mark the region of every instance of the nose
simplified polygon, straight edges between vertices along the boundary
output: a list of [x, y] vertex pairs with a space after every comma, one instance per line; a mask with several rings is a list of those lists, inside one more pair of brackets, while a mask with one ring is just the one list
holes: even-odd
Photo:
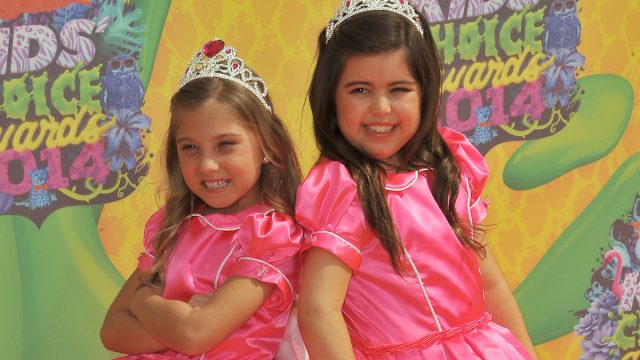
[[219, 164], [217, 160], [213, 157], [208, 156], [210, 157], [204, 157], [201, 159], [200, 166], [202, 172], [206, 173], [218, 170], [219, 168]]
[[379, 95], [374, 98], [372, 106], [371, 105], [371, 110], [374, 115], [385, 115], [390, 113], [391, 109], [391, 104], [389, 100], [386, 95]]

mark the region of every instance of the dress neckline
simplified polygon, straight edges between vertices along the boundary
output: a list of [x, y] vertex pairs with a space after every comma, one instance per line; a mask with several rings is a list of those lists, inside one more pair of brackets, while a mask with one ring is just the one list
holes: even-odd
[[386, 177], [385, 190], [392, 191], [403, 191], [415, 184], [419, 177], [419, 173], [428, 169], [421, 169], [405, 172], [400, 172], [398, 173], [390, 171], [386, 171]]
[[256, 203], [238, 212], [230, 214], [215, 213], [211, 213], [204, 215], [196, 211], [195, 211], [186, 218], [199, 218], [212, 227], [217, 230], [226, 231], [234, 231], [239, 229], [245, 218], [251, 214], [257, 213], [266, 214], [274, 210], [263, 203]]

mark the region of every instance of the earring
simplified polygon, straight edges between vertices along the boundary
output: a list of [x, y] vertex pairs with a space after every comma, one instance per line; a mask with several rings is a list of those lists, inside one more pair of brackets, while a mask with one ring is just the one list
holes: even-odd
[[269, 156], [265, 155], [262, 160], [262, 163], [265, 164], [269, 163], [270, 159]]

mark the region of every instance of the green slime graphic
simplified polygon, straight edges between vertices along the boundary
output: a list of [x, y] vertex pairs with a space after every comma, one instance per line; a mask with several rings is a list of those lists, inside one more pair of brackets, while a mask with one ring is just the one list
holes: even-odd
[[14, 225], [19, 231], [17, 246], [23, 290], [24, 327], [25, 325], [23, 355], [24, 359], [54, 359], [58, 358], [77, 359], [91, 359], [106, 358], [109, 354], [107, 350], [103, 349], [98, 335], [105, 311], [114, 295], [122, 284], [122, 278], [111, 264], [99, 241], [95, 217], [90, 207], [68, 207], [56, 211], [55, 215], [47, 219], [39, 230], [28, 218], [15, 217]]
[[22, 358], [24, 328], [23, 327], [23, 295], [20, 268], [16, 246], [18, 240], [14, 230], [13, 217], [7, 216], [0, 216], [0, 229], [2, 229], [0, 239], [0, 264], [2, 264], [2, 270], [0, 274], [2, 280], [2, 284], [0, 314], [0, 332], [0, 350], [6, 359], [18, 359]]
[[571, 121], [557, 134], [540, 139], [528, 141], [515, 151], [505, 166], [503, 176], [505, 184], [515, 190], [526, 190], [542, 185], [574, 169], [602, 158], [615, 147], [624, 133], [630, 118], [634, 100], [633, 88], [626, 79], [614, 75], [598, 74], [579, 79], [577, 83], [584, 92], [581, 98], [580, 107]]
[[[52, 213], [39, 229], [28, 219], [18, 216], [0, 216], [0, 261], [3, 265], [0, 280], [3, 285], [0, 310], [0, 352], [6, 359], [108, 359], [116, 355], [104, 349], [100, 341], [99, 332], [105, 312], [124, 281], [104, 251], [97, 230], [97, 224], [103, 205], [64, 207]], [[142, 81], [146, 89], [150, 78], [159, 41], [171, 0], [150, 1], [134, 0], [134, 4], [142, 10], [141, 24], [146, 26], [145, 41], [140, 60], [143, 65]], [[14, 101], [22, 101], [29, 96], [13, 96]], [[10, 109], [17, 109], [22, 104], [12, 103]]]
[[560, 236], [548, 250], [532, 271], [514, 292], [526, 322], [528, 330], [534, 344], [541, 344], [571, 332], [578, 319], [573, 311], [587, 309], [590, 305], [582, 295], [591, 285], [591, 277], [593, 269], [604, 248], [609, 245], [610, 237], [609, 233], [611, 224], [618, 218], [629, 211], [636, 194], [640, 191], [640, 151], [625, 161], [586, 208]]

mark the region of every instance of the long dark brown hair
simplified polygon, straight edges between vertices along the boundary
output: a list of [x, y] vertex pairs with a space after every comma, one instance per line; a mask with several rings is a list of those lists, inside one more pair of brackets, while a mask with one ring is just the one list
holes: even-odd
[[[158, 286], [164, 286], [164, 269], [169, 256], [177, 241], [185, 219], [193, 210], [204, 204], [187, 186], [181, 173], [176, 142], [176, 133], [180, 123], [180, 117], [183, 112], [195, 110], [211, 98], [228, 106], [251, 127], [259, 140], [263, 152], [268, 155], [270, 161], [262, 166], [257, 185], [262, 202], [271, 206], [278, 212], [293, 216], [295, 203], [296, 190], [301, 180], [301, 172], [295, 149], [287, 130], [280, 119], [273, 113], [269, 112], [249, 90], [234, 82], [216, 78], [199, 78], [188, 83], [172, 96], [170, 108], [171, 117], [164, 144], [164, 160], [167, 177], [165, 216], [160, 230], [153, 240], [156, 259], [147, 281]], [[273, 108], [270, 98], [267, 95], [267, 103]]]
[[402, 270], [403, 247], [389, 209], [384, 192], [384, 186], [386, 173], [381, 163], [365, 155], [349, 143], [338, 129], [335, 97], [337, 85], [346, 61], [351, 55], [374, 54], [400, 49], [405, 51], [408, 65], [421, 88], [420, 122], [416, 133], [399, 151], [401, 165], [397, 168], [402, 171], [432, 168], [435, 175], [431, 182], [433, 196], [461, 243], [484, 256], [485, 252], [484, 245], [472, 239], [472, 229], [469, 224], [461, 220], [454, 208], [461, 178], [460, 168], [439, 132], [437, 126], [442, 76], [437, 50], [426, 20], [420, 15], [424, 38], [407, 19], [394, 13], [383, 11], [370, 11], [354, 16], [340, 25], [327, 44], [325, 30], [321, 32], [318, 39], [318, 58], [309, 91], [309, 98], [316, 140], [321, 156], [341, 162], [348, 170], [356, 183], [359, 197], [367, 222], [389, 255], [394, 268], [399, 274]]

